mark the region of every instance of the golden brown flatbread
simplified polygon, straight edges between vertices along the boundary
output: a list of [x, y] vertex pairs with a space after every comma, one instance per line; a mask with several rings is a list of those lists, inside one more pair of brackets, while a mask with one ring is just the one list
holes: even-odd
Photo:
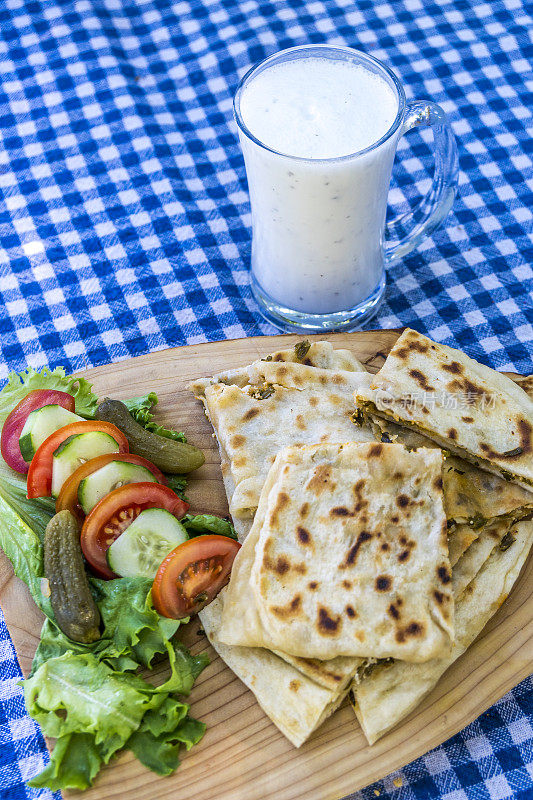
[[355, 392], [355, 401], [359, 408], [373, 417], [384, 418], [412, 428], [436, 441], [440, 446], [482, 468], [533, 491], [533, 401], [524, 390], [508, 377], [473, 360], [460, 351], [436, 343], [413, 330], [407, 328], [399, 338], [369, 386], [363, 386]]
[[327, 660], [338, 656], [397, 657], [420, 662], [445, 650], [453, 633], [453, 606], [450, 589], [451, 578], [440, 474], [442, 458], [439, 450], [420, 449], [410, 454], [402, 445], [361, 444], [350, 443], [292, 447], [281, 451], [268, 475], [252, 529], [234, 563], [219, 638], [222, 643], [266, 647], [301, 657]]

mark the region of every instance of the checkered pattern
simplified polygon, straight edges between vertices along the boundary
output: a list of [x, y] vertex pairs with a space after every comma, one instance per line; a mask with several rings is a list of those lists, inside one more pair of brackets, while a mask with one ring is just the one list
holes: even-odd
[[[231, 99], [240, 76], [253, 63], [278, 49], [309, 42], [345, 43], [370, 52], [397, 70], [410, 98], [432, 98], [447, 110], [460, 147], [460, 194], [445, 225], [415, 253], [389, 271], [386, 301], [376, 323], [383, 328], [409, 324], [441, 341], [459, 346], [495, 367], [532, 372], [533, 319], [531, 254], [532, 184], [529, 43], [530, 18], [523, 0], [240, 0], [3, 0], [0, 10], [0, 379], [12, 368], [63, 364], [70, 370], [113, 361], [173, 345], [272, 332], [259, 318], [248, 287], [249, 213], [243, 164], [231, 118]], [[471, 800], [533, 797], [532, 684], [526, 681], [465, 731], [401, 772], [402, 789], [389, 779], [361, 794], [366, 798]], [[0, 626], [0, 791], [1, 800], [52, 796], [23, 788], [23, 780], [36, 772], [45, 755], [41, 735], [25, 715], [16, 681], [19, 672], [6, 629]], [[402, 141], [390, 200], [393, 217], [408, 209], [427, 186], [432, 171], [427, 135], [414, 132]]]

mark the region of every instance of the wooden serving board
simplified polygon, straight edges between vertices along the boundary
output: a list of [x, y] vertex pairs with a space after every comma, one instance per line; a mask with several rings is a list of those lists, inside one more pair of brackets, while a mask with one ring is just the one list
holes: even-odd
[[[196, 652], [207, 650], [212, 662], [198, 680], [191, 695], [192, 714], [207, 723], [207, 732], [201, 743], [183, 757], [183, 764], [173, 776], [164, 779], [145, 769], [129, 752], [121, 755], [99, 774], [94, 787], [84, 793], [86, 800], [262, 800], [338, 800], [419, 757], [463, 728], [531, 672], [533, 647], [533, 561], [530, 557], [509, 598], [466, 654], [453, 665], [427, 699], [401, 725], [370, 748], [347, 701], [299, 750], [293, 747], [263, 713], [253, 696], [216, 655], [193, 621], [182, 638]], [[172, 426], [184, 430], [191, 441], [206, 452], [206, 463], [189, 483], [188, 494], [194, 511], [227, 514], [228, 508], [222, 484], [217, 446], [200, 404], [186, 388], [192, 379], [246, 364], [275, 350], [291, 346], [302, 337], [287, 335], [210, 343], [166, 350], [88, 371], [84, 376], [94, 383], [96, 393], [124, 399], [155, 389], [160, 399], [158, 415]], [[28, 673], [38, 641], [42, 618], [24, 584], [14, 577], [9, 561], [0, 551], [0, 601], [24, 674]], [[378, 370], [398, 335], [396, 330], [322, 336], [338, 347], [349, 349], [374, 372]], [[162, 665], [154, 671], [162, 681], [167, 669]], [[65, 797], [80, 797], [79, 793], [65, 792]]]

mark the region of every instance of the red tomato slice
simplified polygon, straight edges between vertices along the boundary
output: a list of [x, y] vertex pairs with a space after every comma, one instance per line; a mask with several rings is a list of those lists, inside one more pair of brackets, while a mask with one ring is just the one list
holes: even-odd
[[78, 502], [78, 490], [80, 482], [89, 475], [111, 462], [116, 461], [125, 462], [145, 467], [150, 470], [159, 483], [166, 485], [167, 481], [163, 473], [151, 462], [141, 456], [130, 453], [119, 454], [113, 453], [98, 456], [81, 465], [64, 483], [56, 501], [56, 512], [66, 509], [82, 520], [85, 515]]
[[59, 405], [68, 410], [74, 412], [75, 408], [75, 400], [73, 396], [65, 392], [54, 390], [44, 389], [31, 391], [25, 398], [18, 403], [8, 416], [2, 429], [0, 444], [0, 448], [2, 456], [8, 465], [16, 471], [23, 474], [28, 472], [29, 465], [22, 457], [19, 445], [19, 441], [22, 430], [30, 413], [46, 405]]
[[36, 451], [29, 468], [27, 482], [27, 498], [50, 496], [51, 492], [53, 453], [70, 436], [96, 431], [104, 432], [112, 436], [118, 444], [120, 453], [127, 453], [129, 449], [128, 441], [125, 435], [113, 424], [101, 421], [82, 421], [72, 423], [61, 428], [47, 438]]
[[86, 518], [81, 531], [81, 544], [82, 550], [92, 570], [98, 577], [109, 579], [118, 577], [108, 566], [106, 558], [107, 549], [126, 529], [143, 510], [150, 508], [162, 508], [173, 514], [178, 519], [182, 519], [190, 506], [183, 501], [168, 487], [157, 483], [143, 482], [124, 485], [110, 493], [97, 504]]
[[238, 542], [228, 537], [213, 534], [193, 538], [176, 547], [163, 561], [156, 575], [152, 588], [152, 598], [155, 608], [162, 616], [179, 619], [198, 613], [202, 608], [213, 600], [223, 586], [228, 582], [233, 562], [241, 546]]

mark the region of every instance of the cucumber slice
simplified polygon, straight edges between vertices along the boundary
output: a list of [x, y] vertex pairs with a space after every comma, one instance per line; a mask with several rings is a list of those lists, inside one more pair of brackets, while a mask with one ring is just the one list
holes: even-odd
[[97, 456], [108, 453], [116, 453], [120, 450], [117, 443], [111, 435], [98, 431], [93, 431], [88, 433], [78, 434], [68, 438], [54, 451], [52, 462], [52, 496], [57, 497], [64, 483], [81, 464]]
[[107, 552], [107, 559], [109, 567], [117, 574], [123, 577], [135, 577], [140, 576], [153, 579], [162, 561], [168, 553], [188, 539], [186, 530], [176, 518], [166, 510], [155, 508], [142, 511], [126, 530], [110, 547]]
[[157, 482], [156, 478], [148, 468], [142, 466], [120, 461], [112, 461], [88, 476], [80, 482], [78, 489], [78, 499], [83, 510], [87, 515], [102, 498], [115, 489], [126, 484], [142, 482]]
[[35, 410], [30, 413], [21, 432], [19, 443], [21, 454], [25, 461], [30, 462], [39, 446], [53, 433], [66, 425], [83, 420], [80, 416], [56, 404], [51, 404]]

